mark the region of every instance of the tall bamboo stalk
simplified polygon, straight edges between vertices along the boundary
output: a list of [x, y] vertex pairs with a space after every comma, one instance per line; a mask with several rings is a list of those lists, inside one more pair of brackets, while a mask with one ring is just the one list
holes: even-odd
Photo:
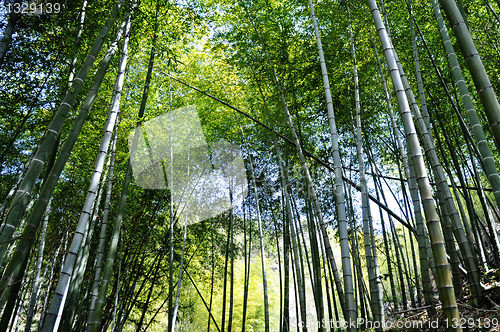
[[[443, 310], [450, 324], [455, 319], [459, 319], [459, 315], [452, 284], [450, 269], [447, 258], [442, 235], [429, 181], [425, 167], [423, 157], [413, 121], [411, 116], [409, 104], [406, 96], [394, 54], [395, 53], [386, 31], [375, 0], [368, 0], [368, 2], [382, 46], [392, 80], [405, 130], [408, 148], [416, 173], [418, 185], [424, 208], [425, 215], [438, 275], [438, 287], [443, 305]], [[461, 328], [452, 328], [453, 331], [461, 331]]]
[[261, 215], [260, 211], [259, 198], [257, 186], [255, 176], [255, 171], [253, 165], [252, 157], [249, 154], [249, 160], [251, 176], [252, 186], [254, 188], [254, 192], [256, 204], [256, 208], [257, 218], [259, 229], [260, 250], [262, 269], [263, 291], [264, 303], [265, 317], [265, 331], [269, 332], [270, 327], [269, 316], [269, 310], [267, 284], [267, 277], [265, 259], [265, 255], [263, 238], [262, 223]]
[[[77, 118], [68, 137], [62, 147], [61, 152], [58, 156], [40, 192], [39, 197], [34, 206], [21, 237], [16, 246], [18, 248], [11, 257], [0, 283], [2, 290], [0, 297], [0, 307], [3, 307], [3, 303], [10, 292], [10, 285], [20, 277], [19, 262], [23, 261], [22, 257], [26, 255], [28, 250], [34, 242], [34, 238], [28, 235], [37, 228], [46, 209], [49, 198], [54, 190], [60, 175], [68, 159], [91, 108], [118, 45], [118, 41], [121, 37], [127, 21], [123, 21], [119, 28], [113, 41], [105, 57], [102, 61], [94, 82]], [[6, 228], [2, 235], [10, 228]]]
[[[401, 65], [395, 53], [396, 59], [404, 87], [416, 121], [417, 128], [422, 138], [424, 148], [438, 185], [438, 191], [442, 196], [439, 198], [443, 205], [443, 211], [450, 219], [442, 218], [444, 234], [450, 250], [454, 250], [453, 235], [454, 235], [459, 245], [461, 253], [464, 257], [466, 267], [468, 272], [467, 277], [471, 285], [471, 292], [475, 302], [481, 302], [482, 294], [482, 289], [479, 283], [479, 276], [477, 266], [472, 254], [471, 246], [467, 240], [458, 212], [452, 197], [450, 189], [435, 149], [431, 132], [424, 120], [424, 116], [421, 114]], [[454, 277], [455, 292], [460, 293], [461, 289], [459, 279], [461, 279], [461, 275], [456, 264], [455, 267]], [[452, 261], [452, 269], [458, 260], [454, 259], [455, 264]], [[454, 254], [449, 254], [453, 258]], [[447, 232], [454, 233], [449, 235]]]
[[124, 179], [116, 218], [113, 226], [113, 230], [109, 247], [105, 266], [103, 270], [103, 274], [97, 300], [92, 328], [91, 332], [96, 332], [100, 331], [101, 323], [107, 291], [110, 280], [113, 270], [113, 265], [117, 250], [120, 232], [127, 199], [128, 191], [132, 175], [132, 169], [129, 161], [127, 168], [127, 171]]
[[[10, 46], [12, 39], [12, 34], [17, 21], [19, 15], [19, 11], [11, 9], [8, 17], [8, 21], [7, 26], [4, 31], [0, 44], [0, 64], [4, 63], [4, 58], [6, 53]], [[11, 5], [12, 9], [14, 4], [20, 4], [21, 2], [20, 0], [15, 0]]]
[[[118, 274], [116, 280], [116, 291], [114, 303], [113, 313], [112, 317], [111, 332], [114, 332], [115, 330], [116, 319], [118, 307], [118, 301], [120, 293], [120, 287], [121, 277], [123, 258], [124, 258], [123, 251], [123, 230], [121, 230], [120, 239], [120, 246], [119, 250], [120, 254], [120, 260], [118, 270]], [[87, 329], [88, 331], [88, 326], [90, 325], [88, 321]], [[90, 314], [89, 312], [89, 316], [90, 318]], [[92, 314], [92, 318], [93, 320], [93, 316]]]
[[44, 248], [45, 248], [45, 240], [49, 216], [50, 206], [50, 202], [49, 204], [42, 228], [42, 232], [38, 254], [36, 266], [36, 273], [33, 285], [33, 287], [30, 299], [28, 311], [25, 324], [25, 332], [29, 332], [30, 331], [36, 303], [39, 294], [40, 288], [39, 290], [40, 282], [40, 273], [42, 264]]
[[[479, 283], [479, 276], [476, 262], [473, 257], [471, 246], [468, 242], [456, 207], [454, 202], [439, 159], [436, 152], [429, 126], [424, 119], [428, 118], [427, 109], [423, 108], [424, 115], [422, 115], [414, 97], [413, 93], [396, 52], [394, 50], [394, 55], [404, 88], [413, 113], [416, 121], [416, 126], [422, 139], [424, 149], [438, 185], [438, 191], [443, 196], [439, 199], [442, 201], [445, 214], [449, 215], [450, 221], [446, 218], [442, 219], [445, 238], [451, 250], [455, 250], [451, 242], [453, 242], [453, 235], [446, 232], [453, 233], [459, 245], [461, 253], [464, 257], [466, 267], [468, 272], [467, 277], [471, 285], [471, 292], [475, 302], [481, 302], [482, 294], [482, 289]], [[460, 293], [461, 289], [459, 280], [461, 276], [456, 265], [451, 268], [455, 268], [454, 273], [454, 282], [456, 295]], [[456, 264], [458, 260], [454, 259], [455, 263], [451, 264]]]
[[112, 190], [116, 152], [116, 145], [118, 133], [118, 117], [117, 117], [114, 137], [112, 143], [110, 161], [108, 176], [106, 196], [104, 206], [104, 210], [101, 225], [101, 230], [97, 252], [97, 260], [95, 270], [94, 281], [92, 289], [92, 293], [87, 322], [87, 332], [90, 332], [95, 311], [95, 306], [98, 294], [99, 286], [102, 270], [102, 264], [104, 253], [107, 227], [109, 216], [110, 203]]
[[[351, 323], [356, 320], [356, 310], [354, 304], [354, 294], [351, 263], [349, 249], [346, 213], [344, 198], [342, 172], [339, 147], [338, 142], [338, 136], [330, 89], [329, 79], [317, 22], [312, 1], [313, 0], [309, 0], [309, 4], [311, 12], [311, 16], [314, 28], [318, 49], [325, 93], [330, 131], [335, 174], [335, 199], [336, 205], [342, 257], [342, 266], [344, 281], [345, 306], [343, 308], [346, 320]], [[324, 226], [322, 226], [322, 232], [325, 239], [325, 245], [328, 254], [332, 256], [330, 260], [334, 257], [328, 250], [329, 242]], [[295, 135], [294, 139], [296, 143], [299, 154], [302, 154], [299, 142]], [[291, 128], [292, 122], [289, 114], [286, 115]], [[282, 97], [286, 109], [284, 113], [288, 113], [286, 103]], [[304, 166], [304, 170], [307, 174], [309, 172]], [[300, 161], [305, 165], [305, 160], [302, 162], [303, 156]], [[292, 127], [292, 135], [295, 133]], [[275, 81], [278, 82], [275, 74]]]
[[[295, 224], [292, 213], [289, 189], [291, 186], [288, 180], [288, 162], [284, 167], [283, 163], [281, 150], [280, 150], [274, 129], [273, 119], [269, 116], [268, 117], [269, 123], [272, 130], [272, 134], [273, 142], [280, 171], [279, 175], [282, 182], [282, 191], [284, 196], [285, 222], [285, 235], [289, 231], [291, 234], [291, 242], [295, 266], [297, 287], [295, 291], [298, 294], [300, 310], [302, 322], [307, 322], [305, 288], [303, 274], [303, 268], [301, 263], [302, 257], [302, 253], [299, 246], [297, 233], [295, 228]], [[264, 94], [258, 80], [256, 79], [257, 86], [268, 115], [270, 114]], [[303, 332], [307, 331], [307, 326], [303, 323], [302, 326]], [[284, 327], [287, 328], [287, 322], [285, 317]], [[286, 160], [288, 156], [286, 152]], [[256, 77], [255, 72], [254, 75]]]
[[[85, 229], [82, 242], [76, 258], [74, 270], [72, 274], [65, 294], [61, 303], [54, 328], [63, 331], [70, 330], [73, 325], [77, 327], [83, 316], [78, 314], [78, 319], [74, 322], [75, 315], [80, 303], [85, 303], [91, 287], [87, 287], [83, 293], [84, 276], [87, 269], [92, 269], [89, 263], [90, 249], [102, 199], [106, 182], [107, 171], [104, 176], [100, 183], [97, 197], [93, 204], [91, 217]], [[106, 166], [106, 170], [109, 170], [110, 161], [109, 157]], [[90, 259], [91, 263], [94, 260]], [[66, 297], [68, 300], [66, 303]]]
[[30, 200], [34, 186], [43, 169], [46, 161], [51, 151], [61, 132], [64, 122], [78, 95], [110, 30], [121, 7], [122, 0], [118, 0], [105, 24], [101, 30], [74, 81], [75, 81], [71, 88], [62, 101], [48, 128], [24, 177], [12, 201], [9, 212], [2, 225], [3, 230], [0, 234], [0, 259], [4, 257], [7, 246], [12, 237], [13, 232], [17, 227], [27, 205]]
[[478, 117], [463, 76], [452, 44], [449, 37], [448, 32], [444, 24], [443, 18], [436, 0], [432, 0], [433, 8], [438, 24], [446, 51], [452, 67], [452, 71], [457, 85], [459, 89], [460, 95], [466, 111], [475, 140], [476, 141], [486, 176], [488, 181], [492, 187], [497, 205], [500, 206], [500, 178], [498, 174], [497, 168], [480, 122]]
[[131, 25], [131, 12], [129, 11], [126, 17], [127, 22], [126, 25], [121, 59], [111, 102], [108, 110], [108, 114], [96, 159], [94, 171], [90, 183], [87, 195], [72, 243], [65, 262], [64, 267], [58, 282], [54, 296], [52, 300], [46, 320], [42, 330], [48, 332], [53, 330], [57, 315], [64, 303], [62, 300], [69, 283], [80, 247], [84, 238], [85, 228], [87, 229], [93, 203], [94, 204], [106, 157], [110, 143], [119, 109], [127, 62], [127, 58], [129, 38], [129, 33]]
[[70, 88], [73, 83], [75, 72], [75, 68], [77, 60], [77, 54], [81, 41], [81, 37], [83, 30], [86, 14], [87, 0], [83, 0], [82, 2], [82, 6], [79, 13], [80, 18], [79, 20], [78, 29], [76, 33], [74, 45], [74, 54], [70, 66], [68, 81], [68, 88]]
[[370, 237], [370, 222], [372, 221], [367, 189], [367, 184], [365, 175], [364, 156], [362, 138], [361, 109], [360, 105], [359, 84], [357, 67], [355, 46], [351, 23], [350, 22], [349, 27], [352, 54], [353, 60], [353, 67], [355, 94], [356, 122], [356, 128], [355, 135], [357, 155], [358, 159], [360, 184], [362, 201], [362, 215], [364, 242], [366, 262], [368, 273], [371, 302], [371, 307], [375, 321], [382, 322], [382, 314], [383, 307], [380, 306], [381, 302], [382, 294], [380, 293], [381, 289], [377, 287], [377, 282], [374, 270], [374, 264], [372, 256], [372, 251]]
[[[487, 117], [494, 137], [497, 149], [500, 151], [500, 106], [498, 100], [475, 45], [473, 40], [462, 15], [454, 0], [439, 0], [440, 3], [447, 17], [452, 30], [456, 38], [466, 63]], [[500, 196], [496, 197], [498, 206], [500, 206]]]
[[[417, 238], [419, 245], [419, 253], [421, 269], [423, 280], [428, 280], [429, 282], [424, 285], [424, 291], [427, 290], [426, 304], [431, 305], [432, 294], [430, 287], [430, 279], [428, 271], [428, 263], [423, 228], [424, 227], [417, 184], [412, 166], [411, 158], [408, 160], [398, 126], [394, 114], [388, 88], [380, 61], [375, 43], [372, 36], [372, 42], [385, 94], [385, 97], [391, 121], [392, 129], [403, 165], [406, 178], [409, 179], [409, 187], [412, 200], [417, 228]], [[429, 313], [435, 313], [433, 306]]]

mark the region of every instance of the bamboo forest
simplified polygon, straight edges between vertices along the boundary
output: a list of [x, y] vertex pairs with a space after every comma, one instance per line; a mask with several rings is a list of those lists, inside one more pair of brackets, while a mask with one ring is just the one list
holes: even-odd
[[201, 331], [211, 332], [402, 331], [500, 331], [500, 0], [5, 0], [0, 3], [0, 332]]

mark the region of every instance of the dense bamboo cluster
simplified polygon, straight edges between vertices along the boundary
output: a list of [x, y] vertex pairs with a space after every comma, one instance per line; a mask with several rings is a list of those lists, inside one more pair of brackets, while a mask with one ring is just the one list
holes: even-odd
[[[0, 104], [0, 331], [219, 331], [333, 331], [384, 330], [400, 320], [428, 314], [426, 323], [446, 324], [449, 331], [463, 331], [463, 306], [492, 314], [474, 321], [474, 328], [494, 327], [500, 308], [492, 301], [489, 279], [500, 270], [500, 176], [500, 107], [498, 101], [500, 53], [500, 2], [436, 0], [365, 1], [228, 1], [112, 0], [66, 3], [60, 15], [41, 11], [31, 15], [5, 11], [0, 44], [0, 84], [3, 88]], [[195, 146], [181, 149], [173, 127], [175, 110], [195, 107], [203, 130], [207, 167], [193, 180], [202, 163]], [[237, 146], [244, 160], [244, 190], [238, 191], [226, 166], [238, 158], [229, 146]], [[217, 210], [214, 201], [228, 191], [229, 207], [204, 219], [201, 212], [189, 210], [192, 197], [199, 194], [197, 208]], [[155, 137], [147, 137], [148, 127], [162, 115], [169, 116], [170, 126]], [[174, 197], [179, 186], [187, 200], [182, 206]], [[204, 188], [206, 172], [214, 173], [212, 187]], [[168, 146], [157, 161], [151, 152]], [[144, 144], [144, 156], [136, 151]], [[186, 174], [177, 172], [180, 163]]]

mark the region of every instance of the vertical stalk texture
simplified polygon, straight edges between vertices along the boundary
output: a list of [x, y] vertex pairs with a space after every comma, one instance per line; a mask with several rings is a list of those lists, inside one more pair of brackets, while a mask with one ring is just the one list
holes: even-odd
[[84, 238], [85, 229], [87, 226], [98, 188], [111, 138], [118, 113], [126, 68], [130, 26], [131, 26], [131, 12], [129, 12], [126, 19], [127, 21], [121, 59], [111, 102], [108, 110], [108, 114], [104, 129], [104, 133], [101, 139], [94, 170], [86, 198], [73, 240], [71, 245], [53, 297], [45, 323], [41, 330], [48, 332], [52, 330], [61, 305], [65, 306], [62, 301], [63, 295], [69, 283], [80, 247]]
[[121, 227], [126, 204], [129, 186], [131, 180], [132, 172], [130, 161], [127, 167], [127, 171], [124, 179], [116, 218], [114, 223], [111, 240], [108, 251], [107, 259], [103, 271], [103, 276], [101, 282], [97, 300], [92, 328], [91, 332], [96, 332], [100, 331], [101, 325], [101, 321], [103, 313], [106, 296], [113, 270], [113, 265], [117, 250]]
[[349, 28], [351, 45], [351, 49], [353, 60], [353, 68], [355, 92], [356, 124], [356, 146], [358, 161], [362, 203], [362, 217], [364, 242], [366, 262], [368, 273], [371, 304], [372, 313], [375, 321], [382, 322], [381, 318], [382, 308], [379, 301], [382, 296], [379, 292], [380, 289], [377, 286], [377, 282], [374, 270], [370, 237], [370, 230], [371, 214], [367, 189], [367, 184], [365, 175], [364, 156], [362, 138], [362, 131], [359, 82], [357, 68], [355, 46], [351, 22]]
[[500, 206], [500, 178], [490, 149], [473, 103], [466, 84], [445, 24], [438, 4], [436, 0], [432, 0], [433, 9], [443, 41], [452, 69], [453, 75], [461, 97], [477, 145], [487, 178], [492, 188], [497, 205]]
[[258, 192], [255, 177], [255, 173], [251, 156], [249, 156], [251, 177], [252, 177], [252, 185], [254, 189], [255, 198], [256, 204], [256, 210], [259, 229], [260, 248], [262, 269], [263, 289], [264, 302], [265, 314], [265, 331], [269, 332], [269, 308], [268, 301], [267, 282], [267, 278], [265, 260], [265, 255], [263, 238], [262, 223], [259, 203]]
[[22, 273], [21, 268], [19, 263], [28, 252], [34, 241], [34, 238], [28, 235], [37, 228], [46, 209], [50, 197], [56, 185], [60, 175], [68, 159], [81, 130], [94, 102], [117, 47], [125, 26], [126, 21], [123, 21], [106, 55], [102, 61], [98, 72], [92, 85], [89, 93], [76, 119], [71, 131], [62, 147], [57, 159], [52, 168], [49, 175], [44, 183], [32, 212], [29, 217], [21, 239], [18, 242], [16, 246], [17, 249], [11, 257], [4, 274], [0, 282], [0, 287], [3, 291], [0, 295], [0, 307], [3, 307], [4, 302], [10, 291], [10, 286], [11, 282], [17, 280]]
[[[390, 42], [389, 37], [382, 21], [381, 15], [375, 0], [368, 0], [369, 7], [379, 36], [390, 73], [398, 102], [401, 116], [405, 130], [407, 143], [417, 177], [418, 185], [424, 208], [425, 215], [433, 252], [437, 272], [438, 286], [441, 300], [443, 304], [443, 310], [451, 326], [451, 321], [459, 319], [459, 314], [452, 283], [450, 269], [443, 240], [443, 236], [440, 227], [435, 205], [420, 146], [411, 114], [409, 104], [403, 86], [394, 55], [394, 51]], [[461, 331], [460, 327], [452, 327], [451, 331]]]
[[44, 220], [40, 242], [40, 245], [38, 253], [34, 282], [29, 304], [27, 316], [25, 324], [25, 332], [29, 332], [31, 330], [31, 326], [33, 318], [36, 302], [39, 292], [40, 273], [43, 259], [43, 255], [45, 244], [45, 240], [49, 216], [50, 206], [50, 202]]
[[0, 259], [4, 257], [9, 242], [14, 231], [17, 227], [31, 196], [32, 191], [50, 153], [60, 134], [66, 118], [79, 93], [110, 30], [123, 0], [119, 0], [112, 10], [110, 16], [101, 30], [75, 79], [72, 87], [62, 101], [48, 128], [24, 177], [12, 201], [10, 210], [2, 226], [3, 230], [0, 235], [0, 254]]
[[115, 132], [112, 145], [108, 178], [108, 183], [102, 220], [100, 237], [97, 252], [97, 259], [95, 271], [94, 281], [87, 323], [87, 332], [90, 332], [92, 326], [93, 318], [95, 311], [95, 306], [98, 294], [100, 279], [102, 271], [102, 264], [104, 253], [106, 234], [107, 226], [109, 218], [110, 201], [111, 197], [114, 173], [114, 169], [116, 152], [116, 145], [118, 130], [118, 117], [117, 119]]
[[[354, 302], [354, 293], [352, 275], [351, 259], [350, 259], [346, 212], [343, 187], [342, 170], [338, 140], [338, 136], [330, 89], [329, 79], [320, 36], [312, 0], [309, 0], [309, 4], [316, 37], [324, 85], [331, 139], [335, 174], [335, 191], [338, 225], [340, 237], [342, 261], [342, 265], [344, 281], [345, 307], [343, 308], [347, 322], [356, 320], [356, 310]], [[290, 124], [292, 123], [289, 115], [286, 115]], [[328, 250], [327, 243], [330, 243], [325, 240], [325, 246]], [[296, 138], [296, 144], [299, 144]], [[325, 231], [322, 236], [325, 237]]]
[[[479, 284], [479, 276], [477, 266], [472, 254], [471, 246], [467, 240], [460, 217], [452, 197], [451, 192], [439, 159], [437, 155], [429, 125], [424, 120], [429, 117], [427, 112], [422, 115], [415, 99], [413, 93], [396, 52], [394, 51], [394, 56], [404, 89], [412, 111], [416, 121], [416, 126], [422, 139], [424, 149], [427, 157], [430, 164], [438, 186], [438, 190], [441, 194], [440, 200], [444, 206], [443, 211], [448, 215], [450, 219], [444, 218], [442, 219], [445, 238], [449, 244], [449, 248], [454, 250], [453, 235], [454, 234], [464, 258], [465, 265], [468, 272], [467, 277], [471, 285], [471, 293], [476, 302], [482, 297], [482, 290]], [[458, 295], [461, 291], [460, 283], [461, 275], [455, 266], [454, 279], [455, 291]], [[454, 261], [459, 262], [455, 259], [451, 261], [453, 267]], [[448, 231], [453, 234], [449, 237]], [[454, 254], [450, 253], [452, 259]], [[392, 43], [389, 37], [392, 48]]]
[[475, 46], [471, 35], [456, 3], [454, 0], [439, 0], [440, 3], [447, 17], [452, 30], [456, 38], [466, 63], [487, 117], [494, 137], [497, 149], [500, 151], [500, 106], [498, 100], [480, 57], [480, 56]]

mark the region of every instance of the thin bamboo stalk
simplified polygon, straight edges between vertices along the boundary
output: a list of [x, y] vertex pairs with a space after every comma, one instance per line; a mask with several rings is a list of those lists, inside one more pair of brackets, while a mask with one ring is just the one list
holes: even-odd
[[[354, 296], [351, 264], [347, 231], [347, 222], [345, 213], [340, 156], [332, 102], [329, 90], [328, 75], [323, 74], [331, 134], [332, 136], [332, 147], [334, 158], [334, 164], [336, 180], [336, 198], [338, 223], [339, 227], [342, 258], [342, 266], [344, 281], [344, 285], [345, 305], [344, 310], [347, 321], [349, 325], [348, 332], [354, 329], [351, 323], [356, 321], [356, 312], [354, 302]], [[318, 202], [316, 193], [304, 155], [291, 117], [283, 91], [273, 64], [261, 36], [258, 32], [253, 19], [251, 22], [260, 39], [265, 54], [273, 74], [273, 80], [279, 92], [283, 108], [300, 160], [307, 186], [307, 192], [313, 205], [320, 224], [320, 228], [323, 236], [328, 257], [332, 265], [336, 265], [334, 262], [334, 258], [329, 239]], [[320, 41], [318, 47], [321, 60], [322, 49]], [[323, 59], [321, 67], [326, 70], [326, 65]], [[311, 6], [313, 19], [315, 20], [315, 15]], [[316, 35], [318, 42], [319, 31]], [[314, 30], [317, 31], [317, 24]]]
[[500, 106], [498, 100], [475, 45], [462, 15], [454, 0], [439, 0], [440, 3], [447, 17], [452, 30], [456, 38], [466, 63], [487, 117], [496, 143], [497, 149], [500, 150]]
[[4, 257], [6, 249], [6, 245], [11, 239], [13, 232], [17, 227], [32, 194], [32, 191], [50, 153], [61, 132], [65, 120], [79, 93], [110, 30], [118, 12], [121, 7], [122, 2], [119, 0], [112, 10], [110, 16], [101, 30], [76, 77], [70, 92], [68, 92], [62, 101], [48, 128], [22, 181], [11, 203], [11, 207], [6, 218], [2, 225], [3, 230], [0, 235], [0, 258]]
[[43, 254], [45, 246], [45, 240], [48, 222], [49, 216], [50, 206], [50, 202], [46, 213], [43, 224], [42, 231], [36, 266], [36, 273], [35, 277], [32, 291], [29, 303], [29, 308], [27, 314], [25, 325], [25, 332], [29, 332], [30, 331], [37, 299], [40, 289], [39, 290], [40, 282], [40, 275], [43, 258]]
[[[116, 152], [116, 145], [118, 133], [118, 117], [117, 117], [114, 137], [112, 143], [109, 170], [108, 175], [107, 188], [101, 225], [101, 230], [97, 252], [97, 258], [92, 293], [87, 322], [87, 332], [91, 331], [91, 328], [95, 311], [95, 304], [97, 299], [102, 268], [102, 264], [104, 253], [107, 227], [109, 216], [110, 204], [112, 189], [114, 175], [114, 171]], [[113, 320], [113, 327], [114, 325], [114, 318]]]
[[116, 254], [119, 237], [127, 198], [129, 185], [131, 180], [132, 170], [130, 163], [128, 163], [127, 172], [122, 187], [122, 191], [119, 203], [117, 214], [114, 225], [106, 262], [103, 272], [98, 298], [96, 302], [96, 306], [92, 328], [91, 332], [97, 332], [100, 330], [101, 322], [101, 318], [103, 314], [104, 305], [108, 287], [112, 273], [112, 268], [114, 263], [114, 259]]

